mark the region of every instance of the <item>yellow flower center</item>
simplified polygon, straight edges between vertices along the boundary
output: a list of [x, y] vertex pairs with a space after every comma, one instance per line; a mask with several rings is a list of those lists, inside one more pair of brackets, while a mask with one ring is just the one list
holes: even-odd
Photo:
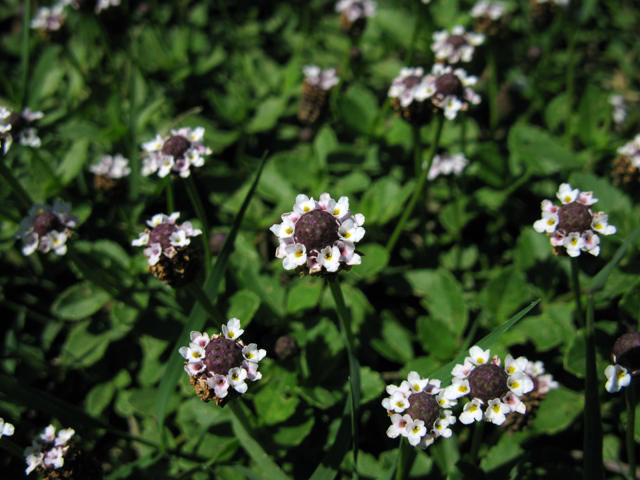
[[296, 258], [298, 258], [302, 257], [303, 253], [303, 251], [301, 250], [297, 250], [295, 254]]
[[306, 206], [305, 205], [304, 210], [305, 212], [309, 212], [310, 211], [310, 207]]
[[289, 235], [293, 233], [293, 229], [291, 228], [289, 228], [285, 230], [285, 233]]

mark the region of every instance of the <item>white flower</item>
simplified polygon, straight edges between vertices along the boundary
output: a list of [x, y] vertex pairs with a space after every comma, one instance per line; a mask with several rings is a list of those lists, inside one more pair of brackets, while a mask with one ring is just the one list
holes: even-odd
[[[475, 364], [473, 363], [471, 358], [467, 357], [464, 361], [464, 365], [456, 364], [451, 373], [455, 377], [466, 378], [469, 374], [475, 367]], [[488, 353], [487, 356], [488, 359]]]
[[50, 424], [50, 425], [46, 427], [43, 434], [40, 434], [40, 437], [44, 442], [49, 443], [53, 443], [55, 440], [55, 428], [54, 426]]
[[[25, 471], [26, 475], [28, 475], [32, 472], [39, 466], [44, 466], [43, 459], [44, 461], [44, 455], [42, 452], [38, 452], [27, 455], [26, 460], [28, 466]], [[37, 445], [34, 441], [34, 445], [38, 446]], [[26, 450], [25, 453], [26, 455]]]
[[605, 235], [610, 235], [616, 233], [617, 230], [615, 226], [608, 225], [608, 215], [602, 213], [598, 213], [593, 216], [592, 224], [591, 227], [598, 233]]
[[404, 380], [399, 387], [395, 385], [387, 385], [386, 392], [390, 395], [392, 395], [399, 391], [405, 398], [410, 396], [412, 392], [412, 388], [408, 381]]
[[405, 397], [401, 392], [397, 391], [391, 395], [391, 397], [383, 399], [382, 402], [382, 406], [387, 410], [392, 411], [396, 413], [400, 413], [409, 408], [410, 404], [406, 397]]
[[247, 372], [247, 378], [251, 381], [256, 381], [262, 379], [262, 373], [258, 372], [258, 368], [259, 364], [245, 360], [242, 362], [242, 366]]
[[450, 120], [454, 119], [457, 115], [458, 111], [460, 111], [463, 107], [463, 103], [457, 97], [453, 95], [448, 95], [443, 101], [444, 114], [446, 118]]
[[582, 235], [582, 238], [584, 242], [582, 249], [595, 256], [598, 256], [600, 249], [599, 245], [600, 241], [600, 237], [590, 230], [586, 230]]
[[190, 244], [190, 240], [187, 236], [187, 232], [183, 229], [179, 229], [171, 234], [169, 238], [170, 244], [175, 247], [182, 247], [186, 246]]
[[215, 393], [217, 397], [221, 399], [226, 397], [228, 393], [229, 383], [227, 376], [219, 375], [215, 375], [212, 377], [207, 378], [207, 385], [211, 388], [213, 388]]
[[144, 249], [143, 254], [147, 257], [148, 265], [152, 266], [157, 264], [160, 260], [160, 256], [162, 253], [162, 247], [160, 243], [153, 243], [148, 248]]
[[555, 389], [559, 387], [558, 382], [553, 380], [553, 376], [549, 374], [544, 375], [537, 376], [538, 384], [538, 393], [543, 394], [548, 393], [551, 389]]
[[299, 214], [303, 214], [315, 209], [316, 209], [316, 203], [312, 197], [310, 198], [303, 194], [299, 194], [296, 198], [296, 203], [293, 208], [295, 212]]
[[248, 387], [244, 380], [247, 378], [247, 371], [242, 368], [235, 367], [230, 369], [227, 375], [227, 379], [229, 383], [237, 392], [241, 393], [245, 393]]
[[436, 399], [438, 403], [443, 409], [450, 408], [457, 405], [457, 403], [458, 403], [456, 399], [448, 398], [447, 397], [445, 393], [446, 388], [445, 390], [444, 390], [437, 394]]
[[628, 373], [627, 369], [617, 364], [615, 365], [610, 365], [606, 368], [605, 373], [608, 380], [605, 385], [606, 390], [611, 393], [619, 392], [622, 387], [626, 387], [630, 385], [632, 378]]
[[436, 437], [441, 436], [447, 438], [451, 437], [452, 433], [451, 429], [448, 428], [449, 424], [446, 420], [439, 418], [434, 423], [434, 429], [433, 427], [432, 432]]
[[145, 232], [141, 233], [140, 232], [138, 239], [133, 240], [131, 243], [132, 246], [144, 246], [148, 245], [149, 241], [149, 233]]
[[223, 325], [222, 328], [223, 335], [227, 338], [233, 340], [237, 340], [241, 336], [244, 331], [241, 327], [240, 320], [236, 318], [233, 318], [228, 321], [227, 325]]
[[67, 250], [66, 241], [68, 236], [63, 232], [58, 232], [53, 230], [48, 233], [47, 237], [48, 241], [48, 250], [52, 250], [58, 255], [62, 255], [66, 254]]
[[201, 346], [196, 343], [191, 342], [189, 347], [180, 347], [179, 352], [189, 363], [195, 363], [202, 362], [206, 355], [205, 349]]
[[556, 195], [560, 201], [564, 204], [573, 203], [577, 198], [579, 193], [579, 189], [572, 189], [570, 184], [566, 183], [560, 184], [560, 186], [558, 191]]
[[355, 242], [359, 242], [363, 237], [365, 233], [365, 229], [356, 225], [353, 220], [349, 219], [342, 223], [338, 231], [339, 236], [346, 241], [354, 243]]
[[420, 420], [414, 420], [406, 425], [405, 429], [407, 433], [406, 437], [408, 438], [409, 443], [413, 446], [417, 446], [420, 442], [423, 436], [427, 435], [427, 430], [425, 426], [424, 421]]
[[580, 233], [576, 232], [572, 232], [563, 239], [562, 244], [566, 249], [568, 255], [572, 257], [579, 256], [581, 249], [585, 246], [585, 242]]
[[422, 378], [417, 372], [413, 371], [408, 374], [408, 382], [410, 386], [412, 393], [418, 393], [422, 392], [429, 382], [429, 378]]
[[158, 134], [154, 139], [148, 142], [146, 142], [142, 144], [142, 149], [148, 152], [150, 152], [161, 151], [163, 147], [164, 143], [164, 141], [163, 137]]
[[54, 443], [56, 447], [57, 446], [63, 446], [67, 444], [67, 443], [75, 433], [75, 430], [74, 430], [70, 428], [68, 429], [63, 429], [59, 431]]
[[559, 222], [559, 218], [557, 214], [546, 211], [542, 211], [542, 218], [534, 223], [534, 228], [537, 232], [542, 233], [542, 232], [553, 233], [555, 230]]
[[283, 260], [283, 266], [286, 270], [290, 270], [294, 269], [298, 266], [305, 264], [307, 261], [307, 256], [306, 249], [305, 245], [301, 244], [291, 244], [286, 246], [284, 250], [286, 256]]
[[408, 433], [406, 427], [412, 420], [411, 416], [407, 414], [403, 416], [399, 414], [392, 414], [390, 417], [392, 424], [387, 430], [386, 434], [390, 438], [396, 438], [401, 435], [406, 437]]
[[244, 357], [248, 362], [257, 363], [263, 359], [266, 355], [266, 350], [257, 348], [257, 344], [252, 343], [243, 348], [242, 353]]
[[480, 365], [488, 363], [490, 358], [490, 349], [483, 351], [479, 346], [474, 346], [469, 350], [470, 358], [469, 356], [471, 362], [476, 365]]
[[497, 425], [501, 425], [506, 419], [506, 414], [510, 412], [510, 407], [507, 405], [501, 402], [501, 400], [496, 398], [496, 399], [489, 400], [487, 408], [485, 412], [484, 419], [493, 423]]
[[[189, 362], [185, 364], [184, 368], [186, 373], [190, 376], [194, 376], [199, 374], [205, 371], [206, 370], [206, 366], [201, 362]], [[186, 347], [181, 347], [184, 348]]]
[[9, 436], [13, 435], [15, 431], [15, 426], [7, 422], [5, 422], [3, 418], [0, 418], [0, 437], [5, 436]]
[[527, 413], [526, 412], [526, 405], [521, 401], [520, 397], [512, 392], [508, 392], [503, 399], [504, 404], [508, 406], [511, 412], [515, 412], [523, 414]]
[[533, 382], [529, 376], [525, 374], [521, 371], [517, 371], [516, 373], [508, 377], [507, 384], [508, 388], [516, 395], [520, 396], [533, 390], [534, 386]]
[[481, 408], [482, 402], [478, 399], [474, 399], [465, 405], [462, 413], [458, 417], [460, 421], [464, 424], [470, 424], [476, 421], [482, 421], [483, 413]]
[[338, 272], [340, 265], [340, 251], [337, 246], [328, 246], [321, 251], [317, 258], [318, 263], [323, 266], [329, 272]]
[[444, 396], [446, 399], [453, 400], [460, 398], [468, 394], [470, 390], [469, 380], [461, 378], [453, 377], [452, 384], [444, 389]]
[[514, 359], [512, 355], [508, 354], [505, 359], [505, 370], [508, 375], [512, 375], [518, 372], [524, 372], [529, 362], [527, 358], [523, 356], [519, 357], [518, 359]]

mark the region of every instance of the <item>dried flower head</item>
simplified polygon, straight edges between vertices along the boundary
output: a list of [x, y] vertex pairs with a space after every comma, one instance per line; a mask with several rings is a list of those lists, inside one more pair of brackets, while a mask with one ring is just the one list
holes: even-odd
[[149, 269], [155, 277], [174, 287], [183, 286], [192, 280], [201, 266], [199, 261], [200, 257], [199, 252], [190, 246], [191, 237], [202, 234], [201, 230], [193, 228], [190, 221], [177, 226], [176, 221], [179, 217], [179, 212], [175, 212], [170, 215], [160, 214], [155, 215], [146, 223], [150, 226], [138, 238], [132, 241], [132, 246], [145, 246], [144, 254], [147, 258]]
[[292, 357], [298, 354], [299, 350], [299, 346], [296, 338], [291, 335], [285, 335], [278, 338], [275, 345], [275, 352], [277, 356], [280, 360], [284, 360], [288, 358]]
[[59, 479], [90, 480], [94, 479], [99, 480], [103, 478], [103, 472], [95, 459], [78, 448], [72, 439], [75, 433], [73, 429], [61, 429], [56, 436], [54, 426], [50, 424], [40, 436], [40, 441], [32, 441], [32, 446], [25, 449], [27, 467], [26, 472], [27, 476], [36, 469], [47, 480]]
[[58, 255], [64, 255], [67, 251], [66, 241], [72, 234], [76, 226], [78, 219], [70, 214], [70, 204], [57, 202], [51, 206], [44, 204], [36, 204], [28, 213], [27, 217], [22, 220], [16, 237], [22, 239], [23, 243], [22, 251], [24, 255], [29, 255], [38, 250], [45, 253], [52, 251]]
[[332, 276], [341, 270], [350, 270], [351, 266], [361, 264], [361, 255], [356, 252], [355, 244], [361, 240], [365, 233], [363, 226], [365, 219], [362, 214], [352, 214], [349, 209], [349, 197], [341, 197], [336, 201], [327, 193], [323, 193], [317, 201], [302, 194], [297, 196], [293, 211], [282, 215], [282, 223], [273, 225], [270, 229], [278, 238], [280, 244], [276, 252], [276, 258], [283, 258], [283, 265], [286, 270], [296, 269], [296, 273], [326, 276]]
[[[452, 371], [453, 379], [451, 385], [444, 389], [442, 394], [445, 399], [455, 400], [466, 396], [470, 400], [465, 406], [459, 418], [462, 423], [467, 424], [483, 420], [499, 425], [505, 422], [507, 414], [511, 412], [525, 413], [526, 407], [521, 400], [523, 395], [533, 390], [535, 384], [525, 370], [529, 362], [525, 357], [513, 358], [510, 354], [506, 357], [504, 367], [497, 356], [491, 359], [489, 350], [483, 350], [477, 346], [473, 346], [469, 351], [470, 356], [466, 358], [463, 365], [457, 364]], [[481, 410], [486, 406], [484, 414]]]
[[341, 12], [340, 23], [342, 31], [354, 38], [359, 38], [366, 25], [367, 18], [371, 17], [376, 13], [377, 2], [370, 0], [339, 0], [335, 7], [337, 12]]
[[464, 111], [468, 109], [469, 103], [476, 104], [480, 103], [480, 97], [471, 88], [477, 81], [476, 77], [467, 75], [464, 69], [460, 68], [453, 70], [451, 66], [447, 66], [437, 63], [433, 67], [431, 73], [424, 75], [423, 68], [403, 68], [399, 76], [395, 78], [388, 92], [393, 108], [398, 111], [403, 118], [413, 124], [420, 125], [430, 122], [432, 113], [441, 110], [447, 119], [454, 119], [459, 111]]
[[[428, 175], [428, 179], [431, 180], [435, 179], [438, 175], [449, 175], [451, 174], [460, 175], [469, 162], [461, 152], [457, 154], [443, 155], [435, 155], [430, 169]], [[426, 163], [423, 167], [426, 168]]]
[[339, 83], [339, 78], [336, 74], [333, 68], [322, 70], [316, 65], [302, 67], [305, 78], [302, 89], [302, 95], [299, 106], [298, 113], [298, 119], [304, 124], [309, 126], [314, 124], [325, 117], [328, 112], [329, 102], [332, 87]]
[[32, 121], [43, 117], [43, 112], [32, 112], [29, 108], [25, 108], [22, 113], [13, 112], [6, 107], [0, 107], [0, 119], [3, 123], [0, 126], [0, 140], [3, 145], [3, 151], [6, 153], [14, 140], [17, 138], [21, 145], [37, 148], [41, 146], [41, 141], [37, 134], [37, 130], [30, 125]]
[[149, 155], [143, 159], [142, 175], [147, 176], [157, 172], [159, 177], [164, 177], [173, 172], [184, 178], [190, 176], [190, 167], [201, 167], [204, 163], [204, 156], [212, 153], [211, 149], [203, 144], [204, 128], [199, 126], [194, 129], [186, 127], [176, 130], [171, 130], [171, 135], [165, 138], [159, 135], [154, 139], [143, 144], [142, 147]]
[[432, 444], [438, 436], [449, 438], [452, 433], [448, 427], [457, 421], [448, 408], [457, 405], [456, 400], [450, 401], [441, 397], [441, 381], [423, 378], [416, 372], [410, 372], [408, 379], [402, 382], [400, 386], [392, 385], [387, 386], [386, 391], [391, 396], [382, 400], [382, 406], [386, 409], [391, 420], [392, 424], [387, 430], [387, 437], [394, 438], [401, 436], [406, 437], [411, 445], [425, 448]]
[[554, 252], [560, 255], [560, 247], [565, 247], [567, 255], [574, 257], [579, 256], [582, 250], [596, 256], [600, 253], [600, 239], [597, 234], [608, 235], [616, 233], [616, 227], [608, 224], [608, 216], [602, 212], [593, 213], [590, 206], [599, 200], [592, 197], [592, 192], [581, 192], [577, 189], [572, 189], [570, 184], [565, 183], [560, 185], [557, 195], [563, 205], [559, 207], [554, 205], [550, 200], [544, 200], [541, 205], [542, 209], [542, 218], [534, 223], [534, 228], [538, 233], [546, 232], [550, 237], [550, 241], [554, 247]]
[[495, 35], [498, 33], [500, 26], [500, 22], [503, 17], [506, 8], [506, 4], [500, 1], [480, 0], [474, 6], [471, 11], [471, 15], [474, 19], [474, 26], [476, 31], [491, 36]]
[[464, 26], [456, 26], [452, 28], [450, 35], [446, 30], [439, 31], [432, 34], [434, 42], [431, 47], [435, 54], [437, 60], [453, 64], [461, 62], [470, 62], [476, 47], [484, 42], [485, 36], [479, 33], [466, 32]]
[[122, 179], [130, 174], [131, 170], [128, 166], [128, 160], [118, 153], [114, 156], [106, 155], [102, 157], [98, 163], [91, 166], [90, 171], [95, 174], [94, 181], [94, 187], [100, 193], [110, 198], [115, 198], [121, 195], [123, 192], [124, 183]]
[[262, 374], [258, 370], [258, 364], [266, 355], [266, 350], [258, 349], [256, 343], [245, 346], [239, 338], [244, 331], [238, 319], [232, 317], [227, 324], [222, 326], [222, 334], [215, 334], [210, 337], [207, 333], [191, 332], [189, 347], [180, 348], [179, 353], [186, 359], [185, 370], [190, 378], [190, 383], [203, 401], [208, 402], [213, 400], [218, 406], [223, 406], [230, 400], [246, 392], [248, 387], [246, 380], [253, 382], [262, 378]]

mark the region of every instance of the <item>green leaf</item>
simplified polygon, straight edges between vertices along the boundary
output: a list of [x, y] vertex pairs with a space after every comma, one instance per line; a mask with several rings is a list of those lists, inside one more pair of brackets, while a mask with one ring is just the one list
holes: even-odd
[[297, 282], [289, 291], [287, 298], [287, 310], [290, 314], [294, 314], [316, 307], [319, 301], [322, 292], [323, 282], [318, 279], [309, 279], [305, 278], [304, 281]]
[[52, 314], [66, 320], [80, 320], [89, 317], [105, 306], [112, 297], [102, 289], [89, 282], [82, 282], [69, 287], [58, 296], [51, 307]]
[[567, 147], [557, 139], [541, 128], [525, 124], [517, 124], [509, 130], [508, 144], [511, 155], [510, 161], [512, 165], [522, 163], [535, 174], [542, 175], [549, 175], [567, 169], [579, 167], [581, 163]]
[[258, 310], [261, 303], [260, 298], [250, 290], [242, 289], [233, 294], [229, 300], [229, 306], [227, 312], [227, 318], [237, 318], [241, 320], [243, 328], [249, 325], [255, 314]]
[[434, 317], [420, 316], [417, 320], [417, 335], [422, 344], [424, 351], [431, 355], [444, 360], [451, 358], [456, 352], [458, 348], [456, 337], [449, 327], [440, 320]]
[[77, 175], [81, 173], [88, 154], [89, 141], [85, 139], [75, 141], [63, 159], [56, 171], [56, 176], [59, 178], [63, 185], [66, 185], [74, 179]]
[[412, 287], [415, 294], [419, 296], [425, 296], [424, 303], [429, 312], [431, 317], [438, 320], [449, 329], [451, 333], [461, 334], [468, 323], [468, 313], [463, 295], [462, 287], [452, 273], [447, 270], [441, 268], [437, 270], [414, 270], [406, 273], [405, 277]]
[[632, 233], [623, 244], [619, 248], [612, 259], [592, 280], [586, 290], [592, 294], [603, 289], [609, 276], [613, 270], [622, 259], [640, 233], [640, 225]]
[[384, 392], [386, 385], [381, 376], [378, 372], [374, 371], [369, 367], [360, 367], [361, 393], [362, 391], [361, 405], [378, 398]]
[[388, 176], [386, 176], [374, 182], [371, 186], [365, 193], [360, 204], [360, 210], [367, 219], [367, 225], [383, 225], [400, 214], [413, 190], [414, 182], [408, 182], [403, 186], [396, 180]]
[[104, 327], [101, 331], [95, 331], [96, 328], [92, 321], [85, 321], [74, 325], [62, 348], [62, 353], [60, 357], [61, 364], [72, 369], [80, 369], [90, 366], [103, 359], [104, 353], [111, 342], [124, 337], [130, 329], [126, 328], [111, 327], [113, 328]]
[[581, 415], [584, 407], [584, 399], [582, 394], [561, 386], [557, 389], [551, 390], [545, 397], [544, 401], [542, 401], [532, 424], [532, 428], [536, 431], [551, 435], [555, 434], [565, 429], [572, 424], [577, 417]]
[[380, 333], [382, 338], [375, 338], [371, 340], [371, 345], [379, 354], [388, 359], [401, 363], [405, 363], [411, 360], [414, 356], [412, 344], [412, 333], [400, 324], [390, 311], [383, 311], [381, 315], [382, 321], [381, 331]]
[[277, 444], [283, 447], [290, 448], [298, 446], [310, 433], [315, 423], [315, 418], [309, 414], [307, 420], [300, 424], [291, 426], [282, 426], [273, 434], [273, 441]]
[[363, 245], [362, 247], [358, 246], [357, 250], [363, 254], [361, 265], [356, 266], [350, 273], [355, 277], [361, 279], [363, 279], [371, 277], [383, 270], [387, 265], [389, 261], [389, 254], [383, 246], [378, 244], [373, 243]]
[[[485, 337], [474, 345], [476, 345], [483, 349], [488, 349], [508, 330], [518, 322], [541, 301], [537, 299], [528, 306]], [[450, 383], [452, 377], [451, 372], [456, 364], [463, 364], [465, 359], [468, 355], [468, 351], [464, 351], [455, 359], [432, 374], [426, 376], [429, 378], [441, 380], [443, 389]]]
[[297, 383], [297, 377], [294, 372], [290, 372], [279, 366], [275, 363], [267, 362], [263, 370], [270, 372], [261, 381], [261, 388], [254, 396], [254, 401], [255, 408], [261, 420], [268, 425], [275, 425], [286, 420], [292, 416], [301, 400], [294, 394]]
[[478, 300], [495, 318], [495, 320], [499, 322], [506, 318], [514, 311], [524, 303], [530, 300], [532, 296], [531, 288], [527, 283], [523, 272], [514, 266], [506, 267], [484, 287], [479, 296]]
[[378, 111], [378, 102], [375, 96], [371, 91], [360, 84], [356, 84], [348, 89], [345, 93], [338, 98], [338, 109], [345, 124], [359, 132], [365, 134], [370, 133], [372, 127]]
[[[188, 321], [173, 347], [168, 366], [158, 389], [157, 413], [159, 426], [163, 426], [169, 402], [176, 388], [180, 375], [184, 374], [183, 359], [178, 352], [180, 347], [187, 343], [190, 331], [202, 331], [208, 317], [207, 311], [196, 301], [191, 311]], [[220, 284], [224, 276], [237, 234], [242, 222], [243, 217], [254, 194], [267, 158], [265, 153], [257, 170], [255, 179], [237, 215], [212, 271], [204, 283], [203, 290], [209, 297], [212, 303], [215, 302]]]
[[249, 122], [246, 128], [247, 133], [256, 133], [271, 130], [276, 124], [279, 118], [283, 113], [285, 105], [284, 99], [279, 97], [269, 98], [262, 102], [257, 109], [253, 118]]

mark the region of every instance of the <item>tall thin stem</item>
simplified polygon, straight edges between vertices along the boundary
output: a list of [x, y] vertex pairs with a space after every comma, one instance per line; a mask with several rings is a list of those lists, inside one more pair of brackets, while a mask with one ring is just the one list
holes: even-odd
[[627, 414], [626, 437], [627, 460], [628, 464], [629, 472], [628, 476], [631, 478], [636, 478], [635, 437], [634, 439], [635, 429], [635, 417], [636, 395], [635, 389], [636, 385], [633, 379], [631, 383], [625, 391]]
[[444, 122], [444, 116], [438, 113], [435, 118], [436, 123], [434, 137], [428, 155], [428, 161], [426, 166], [422, 170], [412, 196], [387, 244], [386, 249], [388, 253], [391, 253], [397, 242], [407, 221], [412, 213], [418, 199], [421, 195], [430, 169], [437, 150]]
[[482, 420], [475, 423], [474, 431], [472, 439], [472, 443], [470, 455], [470, 462], [473, 466], [476, 464], [480, 447], [482, 443], [483, 433], [485, 423], [486, 422]]
[[572, 140], [572, 122], [575, 82], [575, 61], [574, 57], [575, 43], [575, 32], [572, 26], [568, 25], [568, 32], [567, 63], [568, 61], [566, 76], [566, 109], [565, 132], [565, 138], [568, 145], [571, 146]]
[[498, 77], [497, 79], [498, 72], [496, 62], [495, 44], [492, 41], [488, 48], [487, 59], [489, 70], [489, 82], [488, 86], [490, 117], [490, 131], [494, 134], [498, 124]]
[[205, 270], [208, 276], [212, 267], [211, 254], [209, 244], [209, 225], [207, 220], [206, 213], [199, 194], [192, 176], [188, 176], [185, 180], [188, 195], [190, 199], [191, 203], [202, 226], [203, 234], [201, 235], [203, 246], [205, 261]]
[[422, 19], [421, 10], [421, 6], [420, 2], [414, 1], [413, 4], [414, 26], [409, 46], [405, 56], [404, 63], [406, 66], [410, 66], [412, 61], [415, 50], [415, 46], [419, 34], [421, 29]]
[[199, 302], [202, 306], [212, 318], [217, 327], [221, 328], [222, 325], [226, 323], [226, 321], [224, 317], [217, 308], [206, 295], [200, 286], [194, 281], [185, 286], [184, 288], [195, 300]]
[[23, 22], [22, 27], [23, 27], [22, 50], [21, 55], [22, 69], [21, 96], [20, 100], [24, 109], [27, 105], [27, 88], [29, 64], [29, 40], [31, 16], [31, 0], [27, 0], [23, 2]]
[[578, 257], [571, 257], [571, 284], [576, 306], [576, 315], [580, 324], [584, 327], [584, 317], [583, 312], [581, 306], [581, 292], [579, 278], [579, 272]]
[[422, 169], [422, 144], [420, 134], [421, 127], [417, 125], [413, 125], [413, 140], [414, 158], [415, 174], [418, 178]]
[[165, 183], [165, 188], [167, 207], [167, 214], [169, 215], [175, 211], [174, 191], [173, 188], [173, 180], [170, 173], [166, 178]]
[[357, 479], [358, 432], [358, 425], [357, 420], [358, 408], [360, 401], [360, 367], [355, 355], [355, 350], [353, 344], [353, 337], [350, 324], [350, 316], [344, 300], [338, 277], [337, 276], [332, 279], [327, 281], [332, 293], [336, 306], [342, 338], [348, 355], [350, 377], [349, 377], [351, 393], [351, 421], [353, 448], [354, 465], [353, 478]]

